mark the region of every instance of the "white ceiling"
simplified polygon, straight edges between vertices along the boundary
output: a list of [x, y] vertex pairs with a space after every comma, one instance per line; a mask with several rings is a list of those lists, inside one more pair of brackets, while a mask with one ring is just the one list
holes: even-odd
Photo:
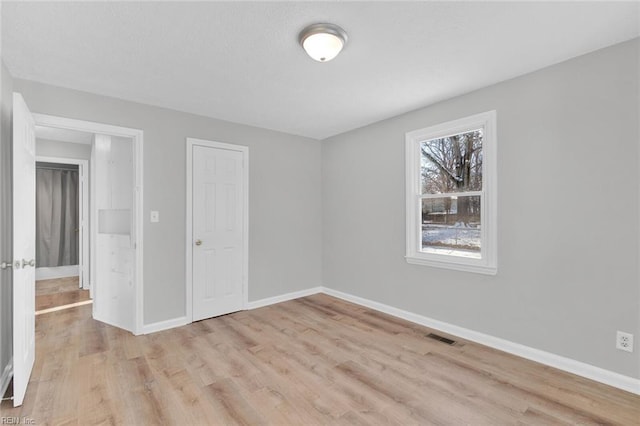
[[[62, 3], [2, 2], [2, 56], [12, 76], [256, 126], [321, 139], [424, 106], [638, 36], [639, 2], [584, 2], [550, 3], [428, 2], [174, 2]], [[298, 33], [305, 25], [322, 21], [336, 23], [349, 33], [348, 45], [335, 60], [320, 64], [307, 57], [296, 41]]]

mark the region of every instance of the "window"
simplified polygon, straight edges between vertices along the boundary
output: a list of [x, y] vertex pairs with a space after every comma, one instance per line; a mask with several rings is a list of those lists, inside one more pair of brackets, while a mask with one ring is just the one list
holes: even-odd
[[496, 181], [496, 115], [495, 110], [465, 118], [406, 133], [406, 212], [407, 216], [406, 259], [410, 263], [495, 275], [497, 270]]

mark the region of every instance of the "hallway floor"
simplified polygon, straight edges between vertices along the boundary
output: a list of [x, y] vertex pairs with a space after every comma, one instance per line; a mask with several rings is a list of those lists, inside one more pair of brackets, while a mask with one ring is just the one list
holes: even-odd
[[84, 290], [79, 288], [79, 278], [77, 277], [69, 277], [44, 280], [40, 280], [36, 282], [36, 312], [75, 304], [82, 302], [90, 301], [90, 294], [89, 290]]

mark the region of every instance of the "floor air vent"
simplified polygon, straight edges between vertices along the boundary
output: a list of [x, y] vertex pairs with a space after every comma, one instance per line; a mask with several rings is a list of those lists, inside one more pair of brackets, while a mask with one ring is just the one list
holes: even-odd
[[456, 341], [452, 340], [447, 338], [433, 333], [430, 333], [426, 336], [432, 339], [440, 341], [449, 345], [452, 345], [456, 343]]

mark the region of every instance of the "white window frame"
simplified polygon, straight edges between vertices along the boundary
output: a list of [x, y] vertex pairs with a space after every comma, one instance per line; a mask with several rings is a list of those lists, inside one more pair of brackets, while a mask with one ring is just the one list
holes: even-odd
[[[497, 154], [496, 111], [490, 111], [416, 130], [406, 133], [406, 242], [406, 259], [407, 263], [492, 275], [497, 274]], [[482, 175], [483, 185], [481, 191], [474, 191], [473, 195], [481, 195], [481, 255], [479, 259], [450, 254], [427, 252], [422, 251], [421, 199], [427, 198], [421, 191], [421, 166], [420, 143], [426, 141], [468, 132], [483, 128], [483, 154]]]

